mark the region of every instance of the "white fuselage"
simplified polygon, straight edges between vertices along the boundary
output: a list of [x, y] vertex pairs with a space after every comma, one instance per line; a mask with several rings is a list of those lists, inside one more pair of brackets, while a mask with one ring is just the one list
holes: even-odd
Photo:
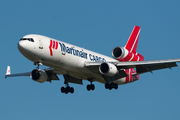
[[[101, 74], [98, 74], [92, 71], [85, 67], [85, 63], [88, 62], [116, 62], [118, 61], [114, 59], [107, 56], [90, 51], [86, 49], [75, 46], [55, 39], [40, 35], [30, 34], [32, 35], [27, 35], [22, 38], [33, 38], [33, 41], [29, 40], [20, 40], [18, 44], [18, 48], [19, 50], [25, 57], [34, 62], [40, 62], [44, 65], [48, 66], [57, 70], [59, 74], [68, 74], [76, 78], [82, 79], [84, 80], [93, 79], [93, 81], [97, 81], [102, 83], [106, 83], [104, 79]], [[113, 82], [120, 84], [124, 84], [125, 82], [125, 78], [121, 78]]]

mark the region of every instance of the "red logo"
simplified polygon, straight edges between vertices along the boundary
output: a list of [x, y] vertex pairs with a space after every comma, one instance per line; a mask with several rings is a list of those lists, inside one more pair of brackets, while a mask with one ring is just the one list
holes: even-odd
[[53, 54], [52, 49], [53, 49], [57, 50], [58, 48], [58, 42], [53, 40], [50, 40], [49, 51], [50, 49], [50, 55], [53, 56]]

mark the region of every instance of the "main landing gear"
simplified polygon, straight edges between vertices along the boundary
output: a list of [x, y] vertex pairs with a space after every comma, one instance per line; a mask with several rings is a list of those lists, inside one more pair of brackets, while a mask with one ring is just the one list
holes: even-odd
[[74, 88], [73, 87], [69, 87], [69, 85], [66, 87], [61, 87], [61, 92], [67, 94], [70, 92], [70, 93], [74, 93]]
[[117, 90], [118, 88], [118, 84], [113, 82], [112, 81], [109, 85], [109, 83], [105, 83], [105, 88], [110, 90], [114, 89], [113, 88]]
[[95, 90], [95, 86], [96, 85], [92, 84], [92, 79], [87, 80], [91, 82], [91, 83], [87, 85], [87, 89], [88, 91], [93, 90], [91, 91]]
[[87, 89], [88, 91], [92, 90], [92, 92], [95, 88], [94, 84], [89, 84], [91, 85], [87, 85]]
[[68, 94], [69, 93], [74, 93], [74, 88], [69, 86], [68, 81], [69, 81], [69, 77], [71, 76], [67, 75], [63, 75], [65, 80], [64, 83], [65, 85], [66, 83], [66, 87], [61, 87], [61, 89], [60, 89], [62, 93]]

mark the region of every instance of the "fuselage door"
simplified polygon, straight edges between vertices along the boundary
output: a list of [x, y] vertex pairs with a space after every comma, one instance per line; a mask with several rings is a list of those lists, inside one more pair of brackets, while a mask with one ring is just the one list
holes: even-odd
[[41, 39], [39, 39], [39, 49], [43, 49], [43, 43]]
[[39, 50], [41, 55], [44, 55], [44, 46], [43, 41], [40, 37], [38, 40], [39, 40]]

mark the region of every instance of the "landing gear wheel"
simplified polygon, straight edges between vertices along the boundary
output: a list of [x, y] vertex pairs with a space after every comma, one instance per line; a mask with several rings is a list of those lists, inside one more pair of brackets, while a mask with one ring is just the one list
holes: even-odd
[[108, 90], [109, 89], [110, 90], [112, 90], [113, 86], [112, 87], [110, 83]]
[[113, 89], [114, 87], [114, 83], [112, 81], [110, 85]]
[[88, 85], [90, 84], [87, 85], [87, 90], [90, 91], [91, 90], [95, 90], [95, 85], [93, 84]]
[[92, 84], [93, 80], [93, 78], [89, 78], [88, 81], [91, 83], [89, 84], [88, 84], [86, 88], [87, 88], [88, 91], [93, 90], [91, 91], [95, 90], [95, 86], [96, 85]]
[[63, 87], [61, 87], [61, 92], [64, 93], [65, 93], [65, 88]]
[[74, 88], [72, 87], [67, 86], [66, 88], [62, 87], [61, 88], [61, 92], [67, 94], [70, 92], [70, 93], [74, 93]]
[[66, 88], [67, 92], [70, 92], [70, 87], [68, 85]]
[[72, 86], [70, 89], [71, 94], [72, 93], [74, 93], [74, 88]]
[[93, 84], [91, 84], [91, 90], [95, 90], [95, 85]]
[[105, 83], [105, 88], [108, 89], [109, 87], [109, 83]]
[[114, 88], [114, 89], [118, 89], [118, 84], [113, 82], [112, 81], [109, 85], [109, 83], [105, 83], [105, 88], [111, 90]]
[[65, 94], [68, 94], [68, 90], [66, 88], [65, 90]]
[[91, 90], [91, 86], [89, 85], [87, 85], [87, 90], [90, 91]]
[[114, 89], [117, 90], [118, 88], [118, 84], [116, 83], [114, 83]]

